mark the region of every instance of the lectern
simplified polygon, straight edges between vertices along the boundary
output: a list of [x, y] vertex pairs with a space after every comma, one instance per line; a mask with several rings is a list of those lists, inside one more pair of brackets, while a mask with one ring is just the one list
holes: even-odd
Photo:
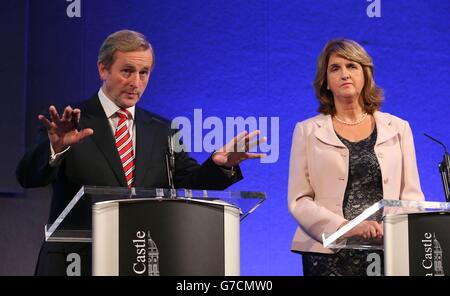
[[[384, 199], [374, 204], [334, 233], [323, 233], [322, 237], [324, 247], [338, 250], [344, 248], [374, 250], [384, 250], [384, 274], [390, 276], [437, 276], [450, 275], [450, 203], [421, 201], [405, 201]], [[344, 237], [346, 233], [365, 220], [376, 220], [383, 222], [384, 236], [383, 240], [378, 241], [362, 240]]]
[[[53, 224], [45, 226], [46, 241], [53, 242], [92, 242], [92, 261], [93, 275], [126, 275], [147, 276], [170, 275], [240, 275], [240, 222], [256, 209], [265, 199], [265, 194], [261, 192], [237, 192], [178, 189], [150, 189], [83, 186]], [[92, 206], [91, 220], [75, 219], [77, 211], [86, 206], [86, 202]]]

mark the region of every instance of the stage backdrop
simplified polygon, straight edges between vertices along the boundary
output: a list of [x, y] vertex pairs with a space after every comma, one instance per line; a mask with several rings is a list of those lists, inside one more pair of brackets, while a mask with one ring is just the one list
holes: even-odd
[[[96, 65], [98, 48], [107, 35], [119, 29], [127, 28], [143, 32], [153, 44], [156, 56], [156, 65], [140, 106], [169, 118], [184, 116], [193, 120], [195, 109], [200, 109], [203, 117], [215, 116], [225, 121], [227, 117], [267, 117], [273, 131], [280, 130], [274, 137], [269, 133], [273, 163], [249, 161], [241, 165], [245, 179], [228, 190], [265, 191], [268, 199], [260, 208], [241, 223], [241, 275], [302, 275], [301, 257], [290, 252], [290, 243], [297, 225], [287, 211], [287, 187], [289, 154], [293, 129], [297, 122], [317, 114], [317, 104], [312, 85], [318, 55], [326, 42], [334, 37], [346, 37], [360, 42], [374, 59], [376, 81], [386, 92], [382, 110], [396, 115], [409, 121], [413, 130], [422, 187], [427, 200], [444, 201], [444, 195], [437, 167], [442, 158], [443, 149], [423, 136], [426, 132], [450, 146], [449, 92], [450, 46], [450, 2], [438, 0], [373, 0], [324, 0], [282, 1], [268, 0], [168, 1], [74, 0], [3, 1], [0, 20], [2, 32], [14, 36], [12, 44], [1, 48], [7, 67], [0, 72], [3, 90], [11, 88], [3, 100], [6, 116], [0, 117], [2, 133], [14, 134], [1, 144], [2, 159], [0, 211], [0, 274], [32, 274], [48, 212], [49, 188], [27, 190], [23, 195], [14, 180], [14, 168], [23, 149], [30, 144], [38, 126], [37, 114], [52, 104], [64, 104], [85, 99], [97, 92], [100, 85]], [[193, 154], [200, 162], [208, 156], [207, 152]]]

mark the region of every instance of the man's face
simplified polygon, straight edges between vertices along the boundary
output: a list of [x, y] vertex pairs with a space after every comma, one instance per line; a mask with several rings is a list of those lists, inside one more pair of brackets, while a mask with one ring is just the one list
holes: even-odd
[[146, 87], [149, 80], [150, 72], [153, 62], [153, 57], [150, 49], [127, 52], [116, 51], [114, 55], [115, 58], [113, 63], [110, 67], [110, 69], [106, 69], [102, 63], [98, 64], [99, 73], [103, 82], [102, 88], [107, 97], [113, 101], [118, 106], [122, 108], [128, 108], [136, 105], [145, 90]]

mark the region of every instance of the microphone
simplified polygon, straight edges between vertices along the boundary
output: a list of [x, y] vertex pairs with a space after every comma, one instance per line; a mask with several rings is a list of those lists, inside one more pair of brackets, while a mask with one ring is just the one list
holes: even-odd
[[431, 136], [425, 133], [424, 134], [424, 135], [433, 141], [441, 145], [444, 149], [444, 154], [442, 162], [439, 163], [439, 171], [441, 175], [446, 201], [446, 202], [450, 202], [450, 156], [448, 153], [447, 148], [443, 143]]
[[431, 136], [425, 133], [423, 133], [426, 137], [430, 138], [432, 141], [436, 142], [441, 145], [444, 149], [444, 153], [447, 154], [448, 154], [447, 149], [447, 148], [443, 143]]
[[166, 155], [166, 165], [168, 177], [168, 181], [170, 189], [175, 189], [174, 183], [175, 165], [175, 157], [173, 144], [173, 140], [171, 135], [169, 132], [168, 139], [168, 149]]

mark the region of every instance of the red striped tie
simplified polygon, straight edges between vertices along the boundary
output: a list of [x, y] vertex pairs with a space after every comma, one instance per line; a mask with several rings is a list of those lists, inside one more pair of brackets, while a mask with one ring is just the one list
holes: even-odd
[[135, 165], [133, 147], [133, 142], [128, 130], [127, 120], [130, 113], [125, 109], [121, 109], [115, 113], [119, 116], [119, 120], [118, 125], [115, 133], [116, 147], [119, 153], [128, 187], [130, 188], [133, 186]]

